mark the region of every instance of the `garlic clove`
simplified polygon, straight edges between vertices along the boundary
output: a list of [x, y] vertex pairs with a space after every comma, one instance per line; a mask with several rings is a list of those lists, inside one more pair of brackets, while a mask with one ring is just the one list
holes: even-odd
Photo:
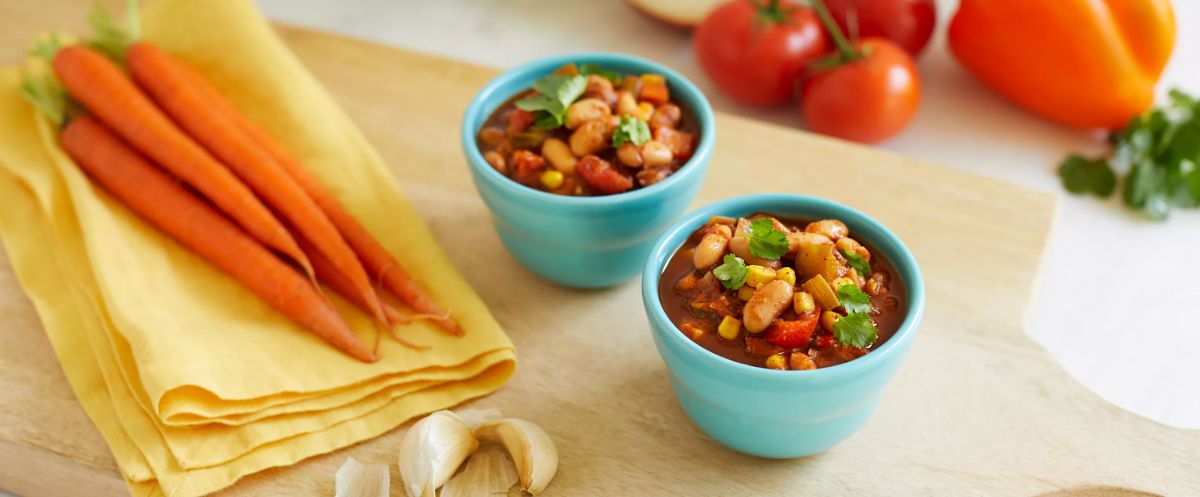
[[478, 447], [478, 443], [470, 428], [456, 415], [450, 411], [442, 410], [431, 414], [414, 424], [405, 435], [400, 445], [398, 465], [406, 494], [410, 497], [435, 497], [435, 491], [446, 482]]
[[469, 497], [492, 496], [507, 496], [509, 492], [518, 482], [518, 476], [512, 463], [501, 447], [490, 445], [482, 448], [468, 460], [464, 469], [448, 481], [439, 493], [440, 497]]
[[536, 424], [521, 419], [508, 418], [489, 422], [477, 427], [474, 434], [482, 440], [500, 443], [508, 451], [516, 467], [522, 489], [532, 494], [536, 495], [543, 491], [557, 471], [558, 459], [557, 449], [549, 435]]
[[454, 412], [469, 428], [473, 429], [487, 422], [498, 420], [503, 417], [501, 412], [495, 408], [470, 408], [466, 409], [460, 409]]
[[378, 464], [363, 465], [351, 456], [339, 469], [336, 474], [335, 497], [390, 497], [390, 478], [388, 465]]

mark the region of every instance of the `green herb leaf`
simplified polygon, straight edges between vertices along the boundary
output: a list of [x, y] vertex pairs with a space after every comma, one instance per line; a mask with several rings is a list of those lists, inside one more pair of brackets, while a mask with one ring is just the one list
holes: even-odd
[[861, 277], [866, 278], [870, 276], [872, 270], [868, 261], [857, 254], [853, 252], [842, 250], [842, 253], [846, 260], [848, 265], [855, 270]]
[[595, 63], [586, 63], [579, 66], [579, 73], [586, 76], [589, 75], [596, 75], [604, 78], [614, 83], [619, 83], [622, 78], [620, 74], [615, 71], [608, 70]]
[[651, 139], [651, 132], [646, 122], [638, 118], [629, 115], [625, 115], [620, 117], [620, 123], [613, 133], [612, 140], [612, 145], [614, 148], [619, 147], [626, 143], [632, 143], [639, 146]]
[[1116, 186], [1116, 175], [1105, 159], [1098, 159], [1090, 160], [1076, 154], [1072, 154], [1061, 163], [1058, 169], [1058, 173], [1065, 189], [1074, 194], [1082, 194], [1091, 193], [1103, 197], [1110, 195]]
[[843, 284], [836, 289], [839, 302], [848, 313], [869, 313], [872, 309], [870, 296], [857, 287], [851, 284]]
[[741, 287], [745, 284], [747, 276], [747, 267], [743, 259], [731, 254], [725, 254], [722, 264], [713, 269], [713, 274], [726, 288], [735, 290]]
[[768, 218], [754, 219], [750, 224], [750, 233], [749, 250], [754, 256], [769, 259], [779, 259], [788, 252], [790, 246], [786, 234], [776, 229], [772, 220]]
[[577, 75], [571, 77], [552, 74], [535, 81], [531, 88], [539, 93], [515, 102], [516, 107], [535, 114], [534, 125], [541, 128], [552, 129], [562, 126], [564, 120], [567, 107], [582, 95], [586, 88], [586, 77]]
[[1139, 210], [1147, 217], [1154, 220], [1165, 220], [1173, 208], [1200, 209], [1200, 100], [1178, 90], [1172, 90], [1166, 103], [1132, 119], [1125, 127], [1109, 136], [1113, 149], [1108, 157], [1091, 160], [1072, 155], [1065, 160], [1058, 170], [1065, 188], [1074, 193], [1092, 193], [1106, 197], [1116, 189], [1118, 173], [1124, 172], [1121, 196], [1127, 206]]
[[873, 345], [878, 337], [878, 333], [868, 314], [863, 312], [856, 312], [840, 318], [834, 325], [833, 334], [840, 343], [855, 347], [864, 348]]

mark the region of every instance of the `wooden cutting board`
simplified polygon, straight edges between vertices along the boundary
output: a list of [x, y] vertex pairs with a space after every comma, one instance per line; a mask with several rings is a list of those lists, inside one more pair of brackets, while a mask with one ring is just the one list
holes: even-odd
[[[306, 65], [323, 81], [389, 162], [399, 182], [450, 255], [508, 331], [520, 353], [517, 375], [500, 392], [474, 403], [539, 422], [557, 441], [561, 457], [559, 474], [545, 495], [1038, 495], [1144, 495], [1105, 487], [1120, 487], [1170, 495], [1200, 493], [1200, 434], [1161, 426], [1115, 408], [1074, 382], [1022, 332], [1024, 317], [1054, 214], [1054, 196], [866, 148], [726, 115], [718, 115], [719, 140], [699, 204], [734, 195], [772, 190], [824, 195], [866, 211], [894, 229], [917, 255], [928, 284], [928, 311], [908, 359], [887, 390], [879, 409], [858, 434], [824, 454], [793, 461], [768, 461], [738, 454], [713, 442], [691, 425], [673, 397], [664, 367], [654, 350], [636, 282], [604, 291], [575, 291], [549, 284], [524, 271], [506, 252], [491, 228], [486, 209], [473, 191], [458, 140], [458, 123], [468, 100], [496, 71], [308, 30], [280, 27], [281, 34]], [[126, 495], [109, 451], [74, 398], [42, 332], [37, 315], [16, 282], [6, 256], [0, 257], [0, 488], [27, 496]], [[296, 465], [250, 476], [224, 493], [249, 496], [333, 495], [333, 473], [348, 455], [366, 462], [392, 463], [393, 495], [402, 495], [393, 462], [403, 427], [377, 439]], [[18, 59], [25, 39], [44, 27], [77, 27], [86, 2], [45, 5], [7, 4], [0, 19], [0, 62]]]

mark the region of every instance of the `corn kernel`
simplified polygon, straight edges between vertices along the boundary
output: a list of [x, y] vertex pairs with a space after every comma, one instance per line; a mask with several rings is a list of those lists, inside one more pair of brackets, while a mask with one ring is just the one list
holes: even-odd
[[770, 369], [781, 370], [787, 370], [787, 360], [783, 354], [775, 354], [768, 357], [765, 362], [765, 366]]
[[806, 354], [799, 352], [792, 352], [789, 358], [789, 368], [792, 370], [811, 370], [817, 367], [814, 361]]
[[759, 287], [774, 280], [776, 277], [776, 272], [773, 268], [757, 265], [749, 265], [747, 269], [747, 277], [746, 284], [755, 288]]
[[743, 301], [747, 301], [750, 300], [754, 293], [754, 288], [748, 285], [744, 285], [739, 288], [737, 295], [738, 298]]
[[655, 110], [653, 104], [646, 102], [640, 102], [637, 107], [637, 117], [644, 121], [648, 121], [652, 116]]
[[794, 309], [796, 313], [802, 315], [811, 312], [815, 309], [815, 303], [812, 295], [805, 291], [802, 291], [794, 293]]
[[834, 279], [831, 285], [835, 290], [835, 291], [840, 288], [844, 285], [848, 285], [857, 287], [856, 283], [853, 278], [845, 277], [839, 277]]
[[780, 280], [785, 281], [790, 285], [795, 286], [796, 282], [796, 275], [795, 270], [789, 267], [785, 267], [776, 271], [776, 275], [775, 278]]
[[723, 338], [727, 340], [734, 340], [740, 335], [741, 327], [741, 321], [731, 316], [725, 316], [722, 320], [718, 327], [718, 334]]
[[564, 180], [564, 176], [562, 172], [556, 169], [548, 169], [541, 174], [540, 179], [543, 185], [552, 190], [561, 186]]
[[841, 317], [837, 312], [827, 310], [822, 313], [821, 320], [821, 324], [823, 328], [832, 333], [836, 324], [840, 319]]

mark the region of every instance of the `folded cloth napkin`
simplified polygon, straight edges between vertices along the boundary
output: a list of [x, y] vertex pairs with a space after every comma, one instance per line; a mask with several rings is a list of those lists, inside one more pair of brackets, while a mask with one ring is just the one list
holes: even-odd
[[[431, 347], [416, 351], [384, 338], [379, 363], [365, 365], [344, 355], [268, 307], [234, 281], [148, 225], [93, 184], [57, 146], [57, 132], [18, 96], [20, 69], [0, 71], [0, 197], [6, 200], [0, 216], [0, 232], [20, 282], [37, 308], [51, 342], [76, 395], [106, 439], [135, 495], [198, 495], [218, 490], [253, 472], [288, 464], [381, 434], [415, 416], [492, 392], [505, 382], [514, 368], [515, 350], [488, 311], [438, 247], [437, 242], [399, 192], [382, 161], [332, 99], [291, 54], [248, 0], [160, 0], [143, 11], [143, 36], [194, 66], [232, 101], [301, 160], [396, 257], [433, 298], [449, 308], [466, 332], [464, 337], [450, 337], [422, 321], [398, 330], [408, 339]], [[335, 296], [336, 307], [366, 342], [375, 339], [368, 317]]]

